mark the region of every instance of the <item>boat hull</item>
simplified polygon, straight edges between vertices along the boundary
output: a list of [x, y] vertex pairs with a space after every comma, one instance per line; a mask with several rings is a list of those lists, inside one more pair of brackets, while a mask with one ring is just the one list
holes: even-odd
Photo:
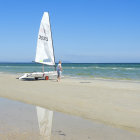
[[31, 78], [36, 78], [34, 79], [40, 78], [44, 78], [48, 76], [49, 77], [56, 77], [57, 75], [57, 71], [50, 71], [48, 72], [36, 72], [30, 73], [26, 73], [18, 78], [20, 79]]

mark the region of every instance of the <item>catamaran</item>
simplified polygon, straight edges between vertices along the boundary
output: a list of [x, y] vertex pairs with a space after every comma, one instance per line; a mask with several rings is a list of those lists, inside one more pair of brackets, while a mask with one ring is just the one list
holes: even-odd
[[[44, 14], [41, 21], [38, 37], [37, 44], [36, 55], [35, 60], [34, 62], [42, 64], [43, 68], [42, 66], [42, 72], [25, 73], [25, 74], [19, 77], [19, 79], [23, 79], [29, 77], [33, 77], [36, 81], [39, 78], [43, 78], [47, 80], [48, 80], [50, 76], [56, 76], [57, 74], [55, 66], [55, 58], [53, 45], [51, 29], [50, 25], [50, 21], [48, 12], [44, 12]], [[44, 69], [44, 65], [54, 66], [54, 71], [49, 71], [45, 72]]]

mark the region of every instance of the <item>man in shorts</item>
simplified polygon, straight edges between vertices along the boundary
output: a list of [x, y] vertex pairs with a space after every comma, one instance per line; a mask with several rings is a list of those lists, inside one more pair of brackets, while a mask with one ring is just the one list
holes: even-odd
[[61, 62], [60, 60], [57, 66], [57, 80], [59, 83], [61, 76], [62, 69]]

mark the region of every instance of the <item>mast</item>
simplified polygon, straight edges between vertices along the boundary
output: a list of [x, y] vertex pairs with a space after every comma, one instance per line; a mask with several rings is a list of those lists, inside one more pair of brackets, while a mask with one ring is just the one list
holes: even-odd
[[42, 71], [44, 74], [44, 64], [42, 64]]
[[[54, 61], [55, 64], [55, 55], [54, 51], [54, 47], [53, 43], [54, 45], [52, 35], [52, 30], [51, 30], [51, 34], [52, 44], [53, 49]], [[50, 29], [53, 29], [51, 27], [50, 17], [49, 17]], [[56, 71], [56, 64], [54, 66]]]

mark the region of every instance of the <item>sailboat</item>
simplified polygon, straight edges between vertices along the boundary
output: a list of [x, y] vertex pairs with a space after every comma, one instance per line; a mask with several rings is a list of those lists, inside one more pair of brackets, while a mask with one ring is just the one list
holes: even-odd
[[[44, 12], [41, 22], [39, 31], [37, 43], [37, 47], [35, 61], [37, 63], [39, 63], [43, 65], [43, 69], [42, 72], [25, 73], [24, 75], [19, 78], [19, 79], [23, 79], [29, 77], [33, 77], [37, 80], [39, 78], [44, 78], [47, 80], [49, 76], [56, 76], [57, 74], [57, 72], [55, 70], [53, 71], [44, 72], [44, 65], [48, 65], [55, 66], [55, 60], [53, 44], [52, 39], [52, 35], [50, 25], [49, 15], [48, 12]], [[38, 121], [40, 133], [40, 136], [48, 140], [50, 140], [51, 135], [51, 131], [53, 115], [53, 111], [37, 106], [36, 108]]]
[[[57, 74], [55, 66], [55, 58], [53, 45], [51, 29], [50, 25], [50, 21], [48, 12], [44, 12], [41, 22], [38, 36], [37, 45], [35, 61], [34, 62], [42, 64], [42, 72], [25, 73], [25, 74], [19, 77], [19, 79], [24, 79], [28, 77], [32, 77], [36, 80], [40, 78], [44, 78], [44, 79], [48, 80], [50, 76], [56, 76]], [[44, 69], [44, 65], [54, 66], [54, 71], [49, 71], [45, 72]]]

